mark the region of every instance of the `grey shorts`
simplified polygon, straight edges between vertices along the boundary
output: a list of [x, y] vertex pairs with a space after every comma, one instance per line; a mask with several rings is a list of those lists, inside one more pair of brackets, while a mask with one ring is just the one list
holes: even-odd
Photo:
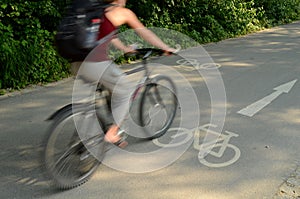
[[[111, 91], [112, 97], [111, 107], [114, 119], [117, 123], [121, 123], [125, 117], [129, 109], [131, 94], [134, 90], [134, 83], [130, 81], [124, 73], [120, 70], [118, 66], [111, 61], [106, 61], [102, 62], [83, 62], [81, 66], [78, 71], [76, 80], [74, 86], [73, 93], [73, 101], [79, 101], [85, 99], [94, 97], [98, 82], [104, 85], [107, 89]], [[75, 91], [75, 98], [74, 96]]]

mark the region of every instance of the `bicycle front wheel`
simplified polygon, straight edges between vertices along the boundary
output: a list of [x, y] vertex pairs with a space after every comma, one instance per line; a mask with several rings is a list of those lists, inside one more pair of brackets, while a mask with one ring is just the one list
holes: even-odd
[[56, 118], [54, 122], [49, 130], [43, 155], [44, 155], [44, 162], [46, 170], [48, 174], [53, 180], [58, 188], [65, 189], [70, 189], [79, 186], [89, 180], [89, 179], [96, 170], [100, 163], [87, 149], [85, 145], [85, 141], [81, 140], [79, 136], [75, 127], [74, 119], [74, 115], [71, 111], [64, 113], [57, 118]]
[[139, 113], [139, 118], [141, 126], [146, 133], [148, 139], [154, 139], [159, 137], [166, 133], [166, 132], [171, 125], [175, 117], [178, 103], [177, 101], [175, 84], [173, 82], [169, 77], [161, 75], [157, 75], [152, 79], [150, 83], [147, 84], [143, 93], [141, 97]]

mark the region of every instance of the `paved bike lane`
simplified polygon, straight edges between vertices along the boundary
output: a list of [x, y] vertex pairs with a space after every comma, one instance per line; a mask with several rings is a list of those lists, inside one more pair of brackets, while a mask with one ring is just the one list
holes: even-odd
[[[41, 149], [41, 141], [46, 131], [47, 123], [43, 120], [56, 109], [71, 101], [72, 79], [57, 85], [39, 89], [11, 97], [0, 99], [1, 113], [1, 173], [1, 197], [6, 198], [152, 198], [273, 198], [277, 193], [279, 198], [286, 196], [290, 198], [299, 196], [299, 147], [300, 107], [299, 103], [300, 83], [299, 48], [300, 22], [242, 37], [204, 46], [215, 62], [219, 64], [227, 95], [227, 115], [222, 135], [232, 135], [225, 143], [225, 151], [220, 157], [209, 154], [206, 160], [201, 162], [198, 158], [198, 146], [194, 143], [187, 152], [170, 166], [154, 172], [142, 174], [130, 174], [114, 170], [102, 165], [98, 171], [88, 183], [80, 187], [69, 191], [61, 192], [52, 189], [41, 174], [39, 156]], [[211, 112], [210, 107], [210, 97], [202, 78], [194, 75], [195, 71], [189, 71], [183, 67], [177, 66], [178, 70], [187, 73], [196, 92], [201, 110], [201, 117], [198, 130], [191, 133], [203, 133], [210, 121]], [[138, 151], [149, 145], [142, 143], [135, 143], [128, 149]], [[248, 111], [256, 112], [252, 117], [241, 113], [248, 107]], [[277, 96], [278, 87], [285, 88], [290, 87], [290, 91], [284, 90]], [[252, 109], [250, 105], [261, 100], [264, 106], [255, 105]], [[170, 64], [174, 64], [174, 60], [170, 60]], [[185, 88], [179, 85], [180, 90]]]
[[[218, 44], [217, 48], [210, 45], [207, 49], [214, 58], [215, 61], [222, 63], [229, 107], [228, 109], [227, 124], [229, 129], [236, 129], [237, 132], [242, 132], [247, 141], [243, 142], [239, 142], [239, 146], [242, 151], [240, 161], [247, 157], [247, 161], [244, 167], [248, 168], [246, 177], [254, 180], [256, 176], [262, 179], [256, 182], [251, 188], [257, 187], [257, 192], [270, 185], [274, 186], [282, 180], [283, 181], [276, 192], [274, 198], [296, 198], [300, 196], [299, 155], [299, 146], [300, 136], [298, 132], [300, 114], [299, 110], [300, 106], [299, 100], [300, 96], [299, 74], [300, 70], [299, 59], [299, 48], [300, 22], [288, 25], [276, 28], [247, 36], [243, 38], [230, 40]], [[269, 194], [257, 198], [271, 198]], [[226, 44], [230, 44], [230, 51]]]

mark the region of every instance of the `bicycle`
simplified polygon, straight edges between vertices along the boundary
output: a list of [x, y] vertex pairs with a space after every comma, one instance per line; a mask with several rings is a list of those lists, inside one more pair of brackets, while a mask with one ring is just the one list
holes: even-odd
[[[51, 115], [48, 119], [53, 122], [48, 131], [45, 141], [45, 146], [43, 154], [44, 165], [48, 175], [53, 181], [56, 186], [61, 189], [70, 189], [81, 185], [89, 180], [92, 175], [97, 169], [107, 150], [108, 143], [104, 141], [104, 134], [100, 133], [91, 137], [79, 136], [78, 131], [83, 132], [89, 132], [89, 128], [94, 122], [98, 122], [103, 129], [104, 125], [98, 117], [96, 121], [89, 119], [91, 115], [95, 113], [94, 107], [96, 102], [92, 101], [78, 104], [68, 104]], [[142, 58], [142, 65], [125, 72], [127, 76], [144, 70], [144, 74], [137, 85], [132, 97], [131, 102], [137, 100], [137, 96], [140, 94], [138, 117], [138, 122], [144, 131], [150, 135], [147, 139], [154, 139], [159, 137], [166, 133], [168, 129], [171, 125], [175, 117], [178, 104], [176, 96], [176, 89], [175, 85], [170, 77], [160, 74], [153, 76], [147, 66], [147, 59], [155, 55], [162, 56], [166, 51], [153, 48], [145, 48], [141, 49], [137, 49], [134, 55]], [[101, 99], [105, 98], [105, 103], [109, 105], [110, 99], [110, 95], [104, 87], [99, 84], [97, 92]], [[160, 110], [165, 116], [165, 121], [159, 126], [155, 126], [151, 121]], [[77, 122], [88, 121], [88, 124], [82, 127], [84, 129], [77, 129], [74, 120], [77, 120]], [[167, 87], [161, 86], [167, 83]], [[132, 54], [125, 54], [132, 57]], [[91, 149], [95, 153], [91, 154]]]
[[[158, 138], [153, 140], [154, 144], [160, 147], [176, 147], [186, 143], [193, 139], [193, 148], [199, 151], [198, 158], [200, 163], [209, 167], [213, 167], [215, 168], [228, 166], [232, 164], [238, 160], [241, 153], [238, 147], [228, 143], [232, 137], [238, 137], [238, 134], [229, 131], [225, 131], [225, 132], [221, 134], [210, 129], [211, 128], [215, 128], [218, 126], [211, 124], [207, 124], [190, 130], [183, 128], [170, 128], [168, 135], [170, 138]], [[224, 154], [226, 149], [231, 148], [234, 153], [233, 157], [228, 160], [224, 162], [216, 163], [218, 162], [210, 162], [206, 159], [208, 154], [209, 155], [216, 158], [221, 158]], [[210, 134], [212, 140], [201, 144], [200, 142], [201, 134], [200, 132], [205, 132]], [[172, 131], [177, 133], [172, 136]], [[168, 142], [172, 138], [173, 142]], [[204, 138], [205, 133], [201, 136]]]

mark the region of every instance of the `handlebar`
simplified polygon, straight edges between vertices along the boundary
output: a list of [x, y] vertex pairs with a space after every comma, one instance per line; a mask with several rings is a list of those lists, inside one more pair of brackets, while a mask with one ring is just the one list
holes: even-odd
[[135, 49], [134, 51], [130, 52], [124, 54], [124, 56], [129, 58], [130, 57], [138, 57], [143, 59], [144, 60], [145, 60], [151, 56], [152, 55], [156, 55], [160, 56], [165, 55], [171, 55], [176, 53], [166, 51], [161, 49], [153, 48], [141, 48], [139, 49]]

